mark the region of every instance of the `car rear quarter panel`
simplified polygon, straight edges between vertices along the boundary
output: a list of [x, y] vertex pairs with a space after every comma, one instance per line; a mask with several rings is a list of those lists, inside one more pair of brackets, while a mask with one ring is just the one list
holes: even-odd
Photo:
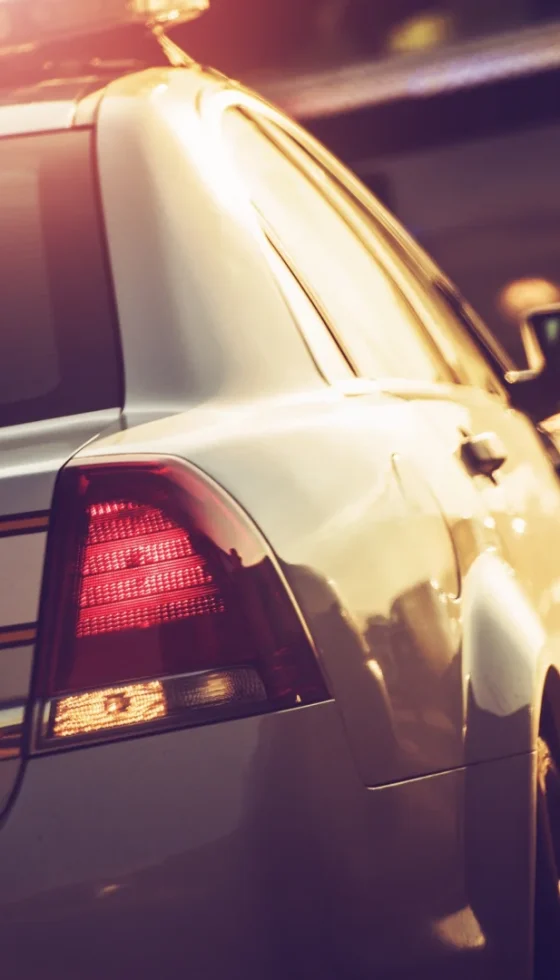
[[[499, 552], [495, 533], [485, 527], [480, 495], [457, 460], [455, 511], [442, 515], [423, 475], [423, 456], [437, 459], [437, 443], [409, 403], [378, 393], [349, 399], [326, 387], [321, 392], [244, 402], [207, 404], [182, 415], [129, 429], [96, 443], [91, 458], [163, 454], [188, 460], [215, 481], [248, 513], [277, 556], [313, 636], [331, 687], [341, 708], [364, 784], [374, 786], [532, 750], [534, 720], [540, 680], [552, 656], [544, 631]], [[395, 467], [394, 459], [409, 461], [410, 468]]]

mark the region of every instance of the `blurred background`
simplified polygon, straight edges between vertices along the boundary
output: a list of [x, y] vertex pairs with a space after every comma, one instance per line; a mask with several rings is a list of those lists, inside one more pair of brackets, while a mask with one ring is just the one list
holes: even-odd
[[198, 21], [177, 30], [176, 39], [194, 57], [244, 81], [299, 118], [354, 170], [421, 241], [487, 321], [519, 364], [523, 366], [517, 331], [511, 327], [526, 307], [560, 298], [560, 0], [212, 0], [210, 11]]

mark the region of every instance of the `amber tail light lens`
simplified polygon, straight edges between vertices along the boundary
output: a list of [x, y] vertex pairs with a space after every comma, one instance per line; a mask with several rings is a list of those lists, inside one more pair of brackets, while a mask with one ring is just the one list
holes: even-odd
[[55, 494], [43, 594], [35, 691], [41, 710], [37, 748], [49, 748], [86, 740], [97, 741], [165, 728], [196, 725], [324, 701], [328, 695], [311, 643], [277, 566], [259, 536], [239, 509], [203, 477], [179, 463], [120, 463], [69, 466], [60, 475]]

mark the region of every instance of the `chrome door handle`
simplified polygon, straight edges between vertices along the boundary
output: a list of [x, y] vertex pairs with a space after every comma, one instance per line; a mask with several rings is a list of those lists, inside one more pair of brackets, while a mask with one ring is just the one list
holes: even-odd
[[487, 432], [476, 435], [465, 437], [461, 445], [462, 457], [472, 471], [491, 478], [496, 471], [503, 466], [507, 458], [507, 451], [500, 438], [494, 432]]

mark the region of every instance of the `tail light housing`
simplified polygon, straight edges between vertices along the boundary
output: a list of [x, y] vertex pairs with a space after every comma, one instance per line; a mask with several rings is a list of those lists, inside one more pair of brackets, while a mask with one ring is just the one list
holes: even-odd
[[311, 643], [278, 567], [258, 534], [238, 507], [206, 479], [182, 463], [164, 460], [69, 465], [58, 478], [49, 541], [41, 615], [35, 691], [41, 709], [37, 748], [51, 748], [91, 740], [98, 741], [157, 729], [196, 725], [319, 702], [329, 697]]

